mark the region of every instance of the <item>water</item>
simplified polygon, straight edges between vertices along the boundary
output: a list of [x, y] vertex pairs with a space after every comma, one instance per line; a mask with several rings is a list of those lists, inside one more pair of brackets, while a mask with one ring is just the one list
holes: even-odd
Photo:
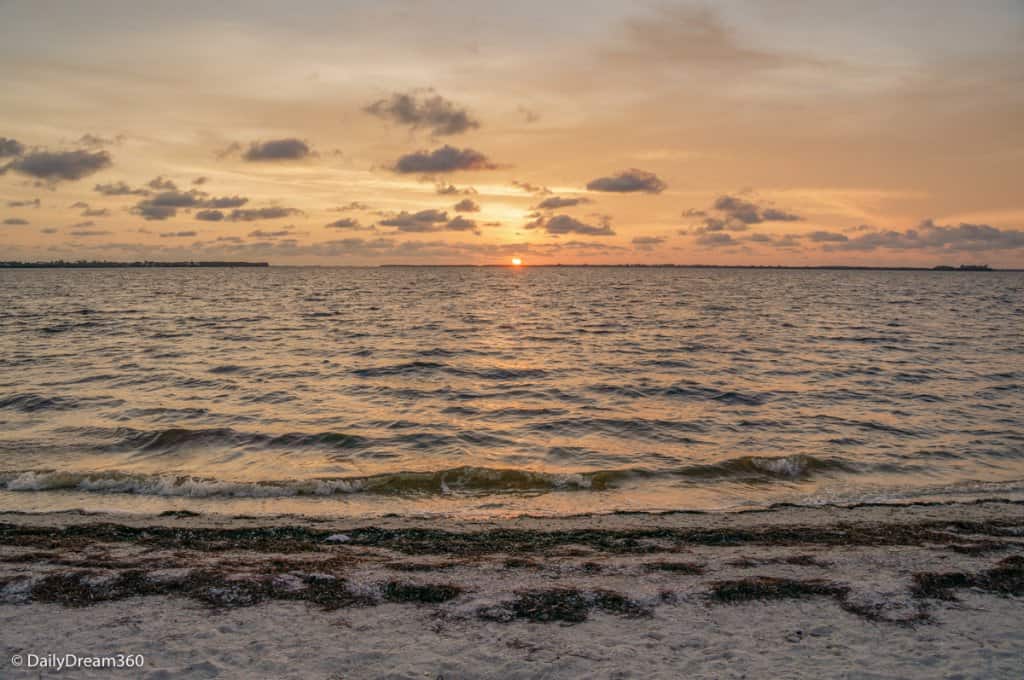
[[63, 509], [339, 515], [438, 514], [472, 517], [647, 510], [753, 508], [779, 502], [809, 503], [1023, 496], [1024, 473], [1024, 273], [997, 273], [563, 268], [273, 268], [269, 269], [0, 271], [0, 509]]

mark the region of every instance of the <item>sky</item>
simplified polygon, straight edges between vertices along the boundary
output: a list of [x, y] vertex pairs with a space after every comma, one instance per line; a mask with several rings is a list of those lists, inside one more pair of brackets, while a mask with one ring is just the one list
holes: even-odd
[[817, 1], [625, 2], [324, 0], [140, 3], [133, 0], [0, 0], [0, 260], [260, 260], [276, 264], [507, 263], [516, 255], [528, 264], [621, 263], [926, 266], [983, 263], [998, 267], [1024, 267], [1024, 2], [1017, 0], [858, 2]]

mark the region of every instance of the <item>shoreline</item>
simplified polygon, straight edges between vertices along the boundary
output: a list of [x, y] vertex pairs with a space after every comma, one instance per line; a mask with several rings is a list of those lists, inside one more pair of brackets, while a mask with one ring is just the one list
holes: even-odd
[[[213, 664], [219, 678], [266, 672], [280, 677], [331, 676], [317, 664], [328, 658], [350, 670], [338, 677], [380, 677], [386, 669], [364, 664], [398, 638], [423, 652], [392, 659], [400, 678], [429, 672], [492, 677], [540, 672], [542, 659], [572, 676], [607, 675], [626, 669], [669, 678], [684, 652], [667, 653], [674, 634], [690, 640], [684, 656], [703, 659], [688, 675], [699, 677], [758, 670], [754, 656], [808, 674], [841, 675], [886, 660], [871, 653], [898, 644], [916, 654], [938, 654], [946, 670], [965, 664], [966, 674], [1008, 678], [1024, 654], [1024, 633], [1018, 625], [1024, 593], [1024, 502], [994, 499], [965, 503], [869, 504], [846, 508], [785, 506], [736, 512], [623, 513], [555, 518], [522, 517], [494, 520], [387, 517], [375, 521], [293, 517], [226, 517], [177, 512], [160, 516], [73, 513], [0, 513], [0, 623], [20, 626], [0, 647], [4, 657], [27, 651], [65, 621], [98, 616], [112, 626], [102, 642], [87, 624], [67, 628], [82, 646], [110, 649], [144, 628], [148, 648], [119, 650], [144, 654], [169, 677], [213, 677], [184, 671], [183, 662]], [[178, 629], [182, 620], [219, 643], [208, 659], [162, 651], [160, 640]], [[602, 654], [610, 645], [653, 648], [668, 654], [643, 660]], [[263, 636], [273, 652], [240, 661], [237, 646]], [[935, 677], [936, 666], [908, 671], [895, 656], [876, 673], [900, 672], [909, 677]], [[305, 662], [292, 642], [278, 639], [282, 622], [307, 645]], [[832, 653], [811, 663], [800, 649], [828, 642]], [[154, 632], [148, 613], [159, 609], [171, 617], [162, 636]], [[968, 633], [990, 641], [970, 653], [956, 647]], [[337, 625], [357, 626], [361, 634], [339, 643]], [[582, 666], [570, 650], [603, 662]], [[453, 648], [476, 639], [477, 655]], [[226, 620], [246, 622], [234, 632], [221, 631]], [[694, 628], [693, 620], [717, 622], [716, 626]]]

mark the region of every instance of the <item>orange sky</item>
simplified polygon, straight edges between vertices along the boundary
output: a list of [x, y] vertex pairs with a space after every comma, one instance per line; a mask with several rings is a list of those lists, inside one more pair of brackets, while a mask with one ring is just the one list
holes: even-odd
[[1020, 178], [1024, 147], [1024, 9], [1020, 2], [840, 2], [587, 3], [387, 2], [300, 2], [269, 8], [235, 0], [167, 4], [104, 0], [76, 5], [48, 0], [14, 0], [0, 6], [0, 259], [248, 259], [283, 264], [492, 263], [520, 255], [526, 262], [923, 265], [972, 263], [1024, 267], [1024, 198]]

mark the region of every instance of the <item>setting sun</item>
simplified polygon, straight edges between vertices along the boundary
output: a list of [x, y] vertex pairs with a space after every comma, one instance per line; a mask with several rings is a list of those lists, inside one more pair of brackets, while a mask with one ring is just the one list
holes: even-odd
[[515, 266], [522, 266], [523, 262], [521, 258], [517, 257], [513, 257], [512, 260], [512, 265]]

